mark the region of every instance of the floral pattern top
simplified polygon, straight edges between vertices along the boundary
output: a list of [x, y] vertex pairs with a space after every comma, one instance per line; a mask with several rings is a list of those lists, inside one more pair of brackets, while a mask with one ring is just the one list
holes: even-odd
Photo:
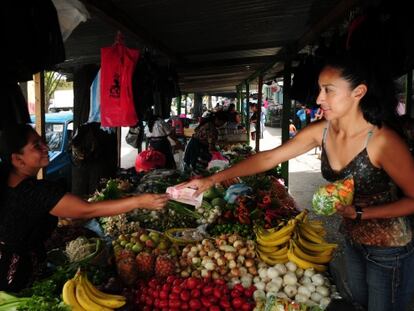
[[[330, 182], [333, 182], [351, 176], [354, 178], [355, 190], [353, 204], [362, 207], [379, 205], [395, 201], [398, 199], [396, 186], [384, 170], [376, 167], [372, 164], [369, 158], [366, 147], [372, 132], [368, 134], [365, 148], [358, 154], [340, 171], [336, 171], [331, 168], [325, 149], [325, 144], [327, 129], [325, 129], [322, 147], [321, 162], [321, 171], [324, 178]], [[373, 246], [388, 247], [404, 246], [412, 240], [412, 233], [410, 221], [408, 217], [398, 217], [394, 218], [362, 220], [358, 222], [352, 219], [344, 218], [340, 230], [356, 243]]]

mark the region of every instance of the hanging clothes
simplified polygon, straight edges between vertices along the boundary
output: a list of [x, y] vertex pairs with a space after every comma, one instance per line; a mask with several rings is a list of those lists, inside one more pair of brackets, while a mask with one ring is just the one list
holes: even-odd
[[122, 40], [118, 38], [116, 43], [110, 47], [101, 48], [101, 83], [100, 88], [101, 98], [101, 124], [105, 127], [132, 126], [137, 125], [138, 119], [135, 110], [132, 89], [132, 74], [139, 57], [139, 50], [127, 48], [123, 43]]

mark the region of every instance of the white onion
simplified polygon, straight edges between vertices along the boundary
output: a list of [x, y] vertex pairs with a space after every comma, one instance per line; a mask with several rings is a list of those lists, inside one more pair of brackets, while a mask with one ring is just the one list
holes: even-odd
[[290, 271], [286, 273], [283, 278], [283, 283], [287, 285], [296, 285], [297, 283], [297, 278], [295, 274], [292, 272]]
[[265, 300], [266, 298], [266, 293], [262, 290], [256, 290], [253, 294], [254, 301], [255, 300]]
[[311, 295], [311, 300], [316, 302], [319, 303], [319, 302], [322, 298], [322, 294], [321, 296], [320, 293], [316, 292], [313, 292]]
[[265, 279], [267, 276], [267, 269], [265, 268], [260, 268], [258, 272], [259, 272], [259, 275], [261, 279]]
[[320, 274], [315, 274], [311, 277], [312, 283], [316, 286], [320, 286], [324, 284], [324, 277]]
[[288, 270], [292, 272], [295, 272], [297, 269], [297, 265], [294, 263], [290, 261], [288, 261], [285, 265], [287, 269]]
[[279, 274], [279, 275], [283, 275], [286, 274], [287, 270], [286, 266], [283, 264], [277, 264], [273, 267], [276, 268], [278, 270]]
[[277, 269], [273, 267], [269, 267], [267, 270], [267, 276], [271, 279], [273, 279], [279, 276], [279, 273]]
[[284, 292], [286, 293], [289, 298], [290, 298], [294, 297], [297, 293], [297, 289], [296, 286], [292, 285], [286, 285], [284, 288]]
[[278, 292], [276, 295], [277, 298], [283, 299], [287, 299], [289, 298], [286, 294], [285, 292]]
[[275, 292], [275, 293], [279, 291], [281, 287], [281, 284], [279, 284], [275, 282], [272, 281], [272, 282], [267, 283], [265, 288], [267, 292]]
[[306, 297], [307, 300], [311, 295], [312, 292], [306, 287], [306, 286], [302, 285], [298, 287], [298, 294], [300, 294]]
[[257, 282], [259, 283], [255, 283], [256, 289], [259, 290], [264, 290], [265, 288], [265, 283], [263, 282]]
[[305, 271], [301, 268], [297, 268], [299, 269], [296, 269], [295, 273], [298, 278], [301, 278], [303, 276], [304, 272]]
[[317, 286], [316, 288], [316, 292], [320, 293], [323, 297], [328, 297], [329, 295], [329, 289], [325, 286], [321, 285], [323, 286]]
[[309, 298], [303, 295], [298, 293], [298, 295], [297, 293], [294, 299], [297, 303], [305, 303], [308, 299]]
[[305, 270], [304, 275], [305, 276], [306, 276], [310, 278], [315, 274], [315, 270], [313, 268], [309, 268]]
[[331, 301], [332, 300], [328, 297], [324, 297], [320, 300], [320, 304], [321, 308], [325, 309], [330, 303]]

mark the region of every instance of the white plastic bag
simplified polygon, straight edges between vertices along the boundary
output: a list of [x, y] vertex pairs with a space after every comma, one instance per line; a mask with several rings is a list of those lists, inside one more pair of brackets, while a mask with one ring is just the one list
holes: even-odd
[[89, 13], [83, 4], [83, 3], [77, 0], [52, 0], [57, 12], [58, 17], [63, 41], [65, 41], [69, 37], [72, 32], [81, 22], [85, 22], [90, 17]]

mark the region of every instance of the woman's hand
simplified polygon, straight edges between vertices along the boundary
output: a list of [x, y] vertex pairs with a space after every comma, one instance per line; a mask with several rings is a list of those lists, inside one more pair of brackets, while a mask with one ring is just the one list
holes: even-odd
[[352, 205], [348, 205], [346, 206], [342, 205], [338, 205], [336, 208], [338, 214], [344, 217], [344, 218], [355, 219], [356, 219], [357, 214], [354, 206]]
[[154, 210], [159, 210], [163, 209], [170, 197], [166, 194], [142, 194], [136, 197], [139, 203], [139, 207], [142, 208]]
[[201, 194], [205, 191], [207, 190], [214, 185], [214, 180], [209, 177], [205, 177], [207, 178], [196, 179], [190, 180], [192, 181], [182, 183], [177, 186], [178, 189], [189, 188], [195, 189], [198, 190], [194, 193], [194, 197], [195, 197]]

